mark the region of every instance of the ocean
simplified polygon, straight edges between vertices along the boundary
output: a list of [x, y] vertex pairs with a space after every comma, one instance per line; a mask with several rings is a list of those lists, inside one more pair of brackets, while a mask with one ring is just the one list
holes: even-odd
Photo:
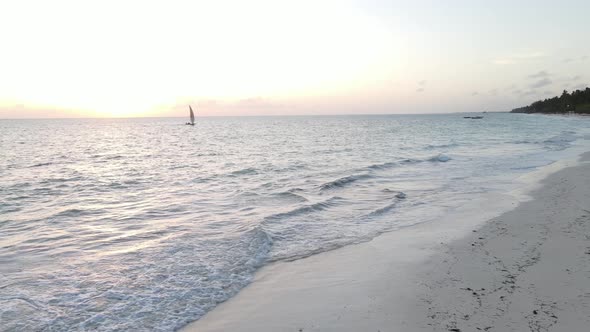
[[200, 317], [251, 282], [257, 269], [273, 262], [294, 260], [352, 244], [367, 241], [382, 233], [435, 220], [479, 196], [492, 192], [505, 193], [518, 187], [520, 176], [561, 159], [575, 157], [576, 149], [590, 144], [590, 122], [589, 118], [501, 113], [487, 113], [482, 120], [463, 119], [464, 114], [416, 115], [249, 117], [220, 117], [198, 118], [195, 127], [184, 125], [185, 118], [102, 119], [0, 120], [0, 331], [63, 331], [67, 330], [136, 331], [173, 331]]

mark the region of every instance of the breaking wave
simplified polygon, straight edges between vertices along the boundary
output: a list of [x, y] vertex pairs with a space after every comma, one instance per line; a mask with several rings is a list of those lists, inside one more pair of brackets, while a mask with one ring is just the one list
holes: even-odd
[[543, 141], [543, 143], [547, 149], [552, 150], [560, 151], [570, 147], [572, 142], [574, 142], [577, 138], [576, 133], [572, 131], [564, 131], [560, 134], [552, 137], [548, 139]]

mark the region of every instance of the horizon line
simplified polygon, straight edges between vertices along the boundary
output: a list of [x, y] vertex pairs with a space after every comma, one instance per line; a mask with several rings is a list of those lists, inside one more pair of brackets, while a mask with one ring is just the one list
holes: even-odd
[[[271, 114], [249, 115], [195, 115], [195, 118], [240, 117], [286, 117], [325, 116], [375, 116], [398, 115], [437, 115], [456, 114], [479, 113], [483, 113], [483, 111], [468, 111], [460, 112], [423, 113], [352, 113], [348, 114], [344, 113], [340, 114]], [[180, 118], [178, 119], [186, 118], [186, 116], [137, 116], [133, 117], [41, 117], [19, 118], [0, 118], [0, 120], [57, 120], [96, 119], [137, 119]], [[510, 111], [486, 111], [486, 113], [510, 113]]]

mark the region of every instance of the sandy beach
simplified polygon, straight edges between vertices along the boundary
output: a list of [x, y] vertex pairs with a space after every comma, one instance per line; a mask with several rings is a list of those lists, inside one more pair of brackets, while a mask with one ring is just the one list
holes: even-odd
[[579, 161], [561, 162], [548, 168], [562, 168], [545, 178], [528, 195], [487, 195], [485, 199], [472, 202], [442, 219], [378, 236], [370, 242], [349, 246], [296, 261], [271, 264], [257, 273], [255, 281], [237, 295], [219, 306], [199, 320], [187, 326], [184, 331], [537, 331], [587, 331], [590, 317], [590, 155], [586, 153]]

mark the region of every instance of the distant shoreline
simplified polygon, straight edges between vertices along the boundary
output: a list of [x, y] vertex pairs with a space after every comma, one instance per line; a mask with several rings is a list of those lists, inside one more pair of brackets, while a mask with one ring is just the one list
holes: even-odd
[[516, 108], [511, 111], [511, 113], [524, 113], [529, 114], [533, 113], [548, 114], [590, 114], [590, 88], [587, 87], [585, 90], [575, 90], [570, 93], [564, 90], [561, 96], [556, 96], [554, 97], [536, 101], [527, 106]]

